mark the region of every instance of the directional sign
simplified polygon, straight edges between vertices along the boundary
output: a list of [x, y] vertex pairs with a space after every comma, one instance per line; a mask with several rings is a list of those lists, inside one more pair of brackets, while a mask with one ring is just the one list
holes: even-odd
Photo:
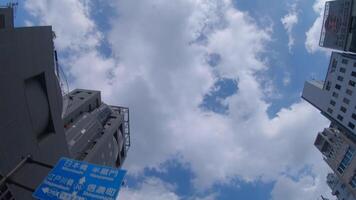
[[118, 194], [121, 184], [126, 173], [126, 171], [108, 167], [96, 165], [80, 161], [73, 160], [66, 158], [61, 158], [59, 161], [46, 178], [40, 185], [33, 194], [33, 197], [42, 200], [94, 200], [98, 199], [103, 200], [115, 200]]

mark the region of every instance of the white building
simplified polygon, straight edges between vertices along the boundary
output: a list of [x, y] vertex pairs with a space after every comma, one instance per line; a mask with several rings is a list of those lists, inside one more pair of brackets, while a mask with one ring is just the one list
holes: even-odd
[[355, 55], [333, 52], [331, 56], [329, 67], [325, 81], [307, 81], [305, 84], [302, 97], [304, 99], [320, 110], [324, 115], [339, 126], [343, 132], [350, 133], [351, 137], [356, 137], [356, 109], [356, 57]]

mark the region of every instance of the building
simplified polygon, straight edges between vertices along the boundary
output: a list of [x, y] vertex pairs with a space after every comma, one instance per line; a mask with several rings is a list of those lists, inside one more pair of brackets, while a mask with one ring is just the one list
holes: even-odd
[[338, 177], [334, 174], [333, 173], [329, 173], [327, 176], [327, 183], [330, 188], [331, 188], [333, 196], [334, 194], [338, 199], [342, 200], [355, 199], [355, 198], [349, 191], [346, 187], [346, 185], [340, 181]]
[[336, 126], [332, 124], [331, 127], [325, 129], [319, 133], [316, 139], [314, 144], [319, 150], [322, 154], [326, 163], [327, 163], [334, 172], [333, 174], [329, 174], [327, 178], [327, 183], [332, 190], [332, 194], [337, 196], [341, 200], [343, 199], [346, 200], [356, 199], [356, 160], [354, 156], [356, 148], [355, 143], [351, 140], [344, 134], [340, 132]]
[[333, 52], [330, 61], [326, 77], [324, 81], [311, 80], [306, 82], [303, 91], [302, 98], [304, 99], [320, 110], [323, 115], [336, 124], [337, 124], [340, 129], [351, 137], [356, 137], [356, 128], [355, 130], [356, 121], [356, 56], [348, 54]]
[[0, 99], [0, 200], [14, 200], [31, 199], [32, 192], [47, 175], [51, 167], [56, 164], [60, 157], [66, 157], [114, 167], [120, 167], [126, 158], [130, 143], [129, 120], [129, 108], [108, 105], [102, 102], [100, 92], [98, 91], [77, 89], [63, 96], [59, 82], [58, 65], [53, 40], [52, 26], [28, 27], [14, 27], [12, 7], [0, 7], [0, 87], [3, 92]]
[[[321, 111], [321, 113], [331, 121], [331, 126], [318, 134], [314, 144], [323, 155], [325, 161], [334, 172], [333, 176], [337, 177], [337, 182], [327, 182], [332, 190], [334, 195], [338, 196], [339, 200], [347, 200], [356, 199], [356, 160], [353, 158], [356, 150], [356, 128], [355, 130], [356, 121], [356, 56], [350, 54], [333, 52], [331, 56], [325, 80], [315, 80], [307, 81], [304, 86], [302, 97], [304, 99]], [[331, 174], [328, 178], [331, 180]]]
[[322, 29], [320, 39], [320, 46], [334, 49], [343, 51], [356, 52], [356, 31], [354, 21], [355, 16], [356, 18], [356, 6], [354, 0], [336, 0], [326, 2], [325, 7], [324, 17]]

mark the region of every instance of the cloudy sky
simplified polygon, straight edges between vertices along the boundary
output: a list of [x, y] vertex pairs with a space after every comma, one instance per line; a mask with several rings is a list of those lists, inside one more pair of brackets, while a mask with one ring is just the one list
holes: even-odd
[[105, 102], [115, 105], [121, 105], [130, 107], [132, 145], [124, 167], [128, 171], [127, 186], [120, 191], [119, 200], [234, 200], [238, 199], [271, 200], [315, 200], [321, 195], [328, 196], [330, 192], [325, 183], [326, 175], [329, 170], [313, 144], [316, 134], [328, 125], [328, 121], [320, 115], [318, 111], [300, 98], [304, 80], [324, 78], [329, 58], [329, 52], [318, 47], [324, 0], [111, 0], [26, 0], [21, 2], [16, 14], [16, 26], [51, 25], [57, 36], [55, 43], [61, 64], [69, 78], [70, 88], [83, 88], [100, 90]]

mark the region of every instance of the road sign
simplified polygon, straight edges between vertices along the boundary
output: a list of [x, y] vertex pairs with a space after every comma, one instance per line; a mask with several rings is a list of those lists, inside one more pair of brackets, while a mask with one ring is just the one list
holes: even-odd
[[40, 185], [33, 194], [33, 197], [42, 200], [93, 200], [99, 199], [102, 200], [115, 200], [118, 194], [121, 184], [126, 173], [126, 171], [104, 166], [96, 165], [80, 161], [68, 159], [69, 158], [61, 158], [54, 168], [51, 171], [46, 178]]

